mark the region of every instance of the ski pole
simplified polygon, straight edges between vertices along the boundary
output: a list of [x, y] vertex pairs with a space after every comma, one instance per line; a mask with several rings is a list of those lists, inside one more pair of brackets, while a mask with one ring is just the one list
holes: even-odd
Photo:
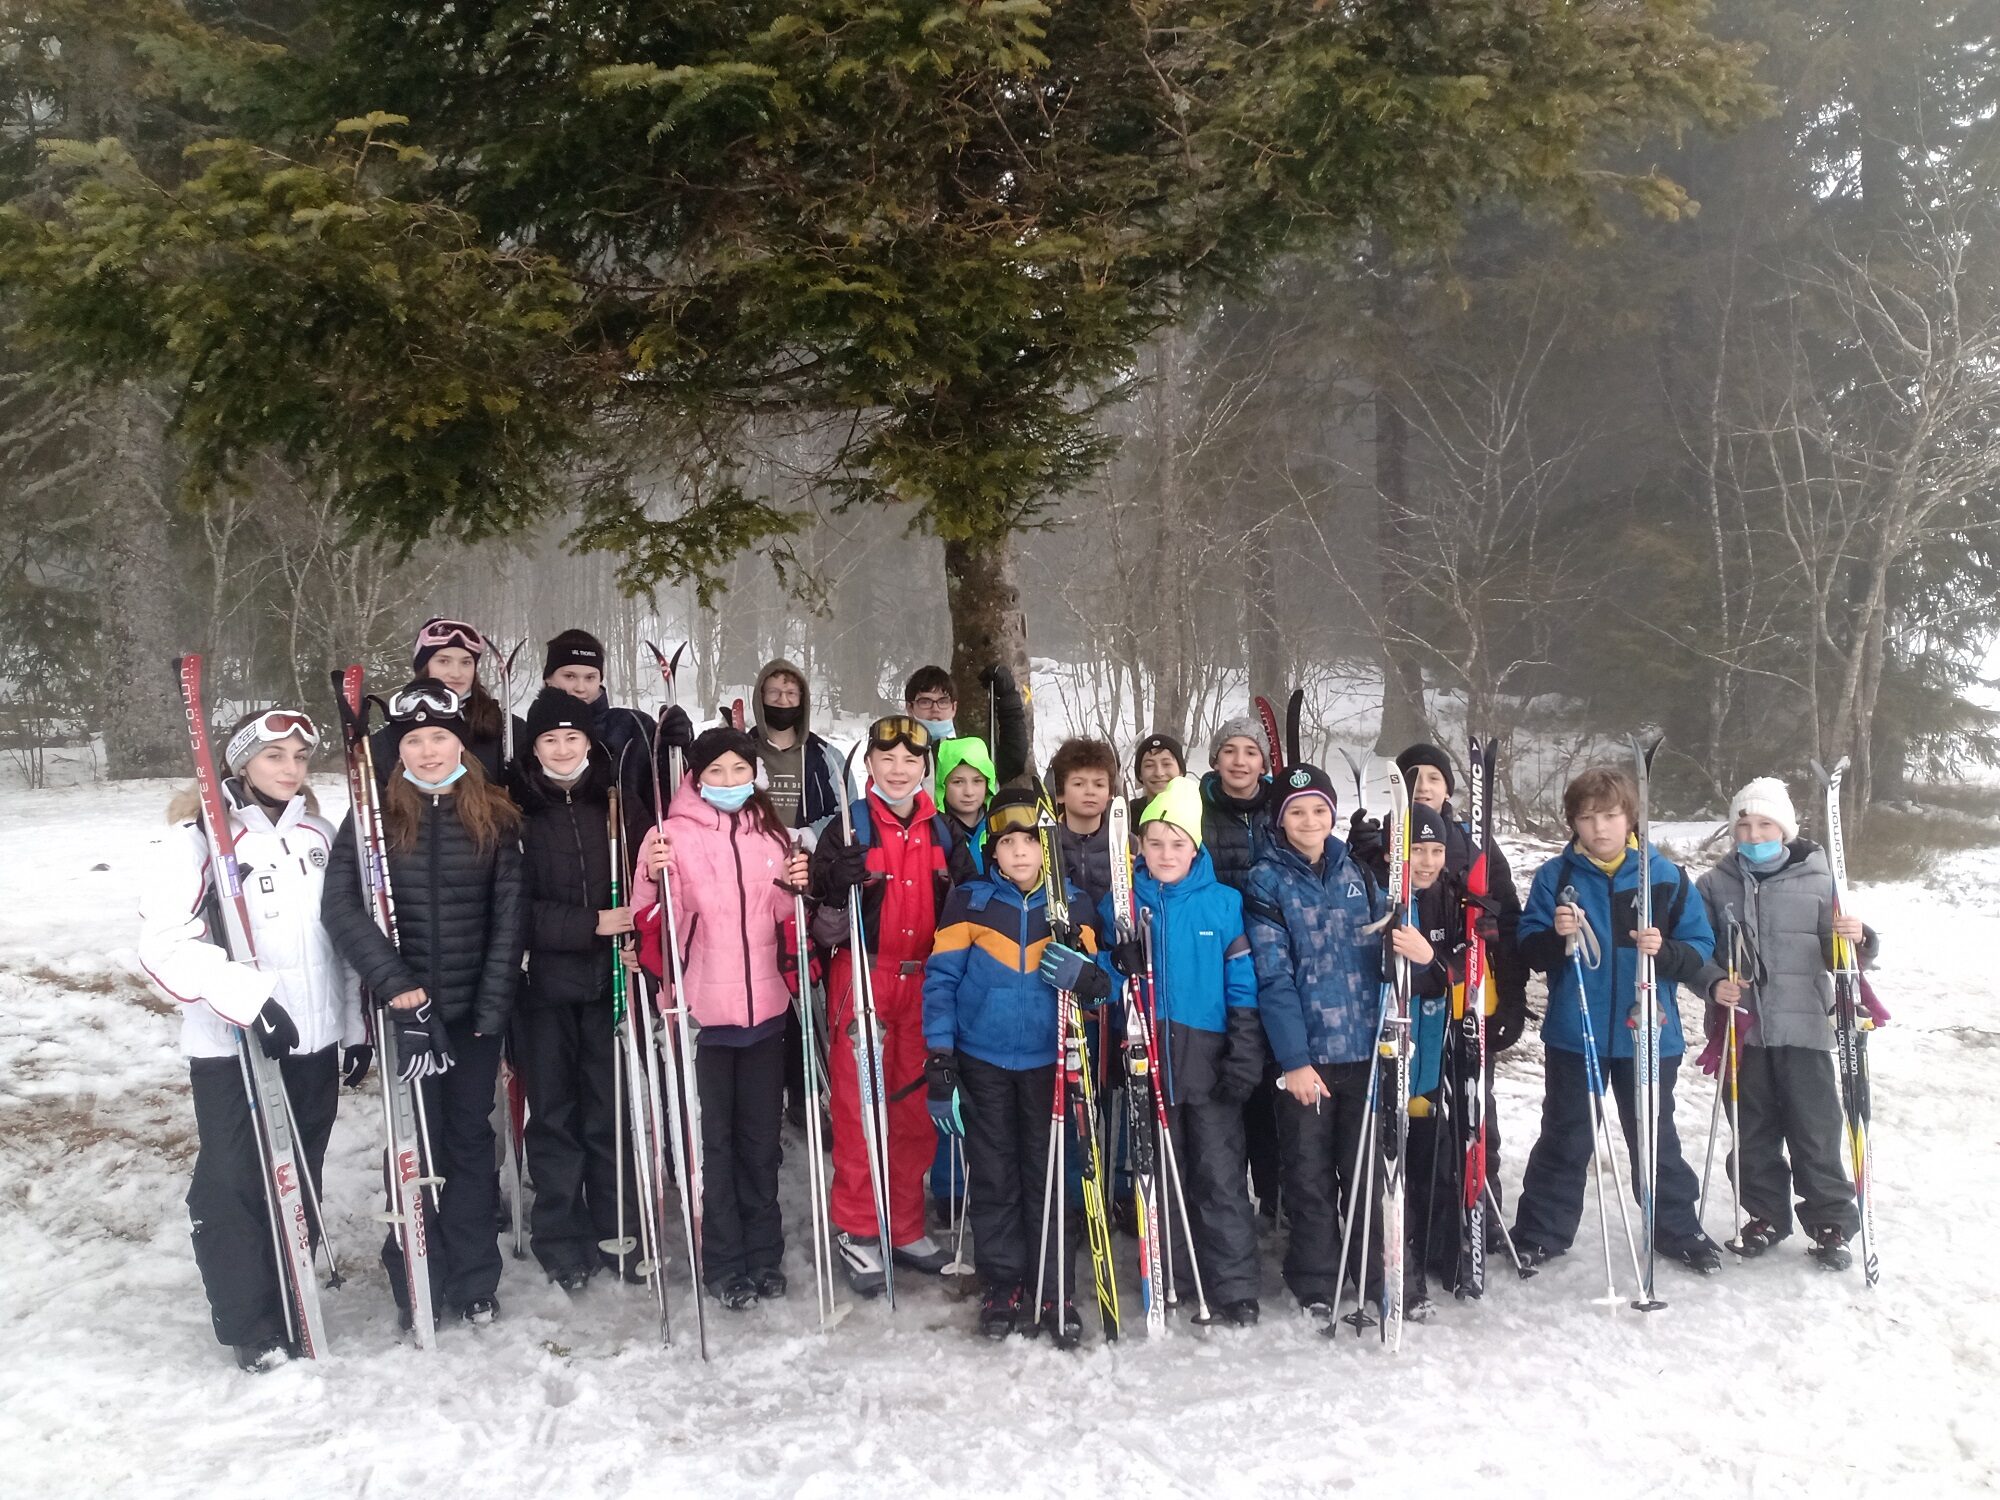
[[[318, 1188], [308, 1164], [302, 1159], [299, 1164], [301, 1184], [313, 1226], [317, 1231], [317, 1247], [326, 1260], [329, 1289], [337, 1289], [345, 1282], [338, 1269], [338, 1260], [322, 1210]], [[281, 1103], [289, 1124], [289, 1135], [293, 1141], [303, 1145], [303, 1137], [299, 1129], [289, 1091], [281, 1093]]]

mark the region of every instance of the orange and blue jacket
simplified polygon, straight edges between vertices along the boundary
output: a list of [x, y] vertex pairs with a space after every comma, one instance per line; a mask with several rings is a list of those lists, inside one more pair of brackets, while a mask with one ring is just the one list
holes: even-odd
[[[1045, 892], [1041, 886], [1025, 894], [1009, 880], [989, 876], [968, 881], [951, 891], [939, 921], [933, 950], [925, 969], [922, 1027], [929, 1050], [962, 1052], [996, 1067], [1022, 1071], [1054, 1064], [1057, 1056], [1057, 995], [1037, 970], [1050, 939]], [[1093, 955], [1098, 947], [1095, 925], [1080, 893], [1068, 885], [1077, 949]]]

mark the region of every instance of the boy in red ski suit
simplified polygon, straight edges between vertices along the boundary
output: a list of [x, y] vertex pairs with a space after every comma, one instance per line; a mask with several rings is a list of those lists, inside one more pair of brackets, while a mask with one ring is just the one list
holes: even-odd
[[[848, 915], [850, 891], [860, 889], [864, 945], [881, 1041], [881, 1088], [886, 1098], [888, 1242], [897, 1265], [937, 1275], [950, 1257], [926, 1232], [925, 1180], [936, 1153], [936, 1138], [923, 1085], [926, 1050], [922, 1029], [922, 982], [944, 898], [954, 880], [949, 833], [923, 783], [933, 742], [925, 726], [909, 715], [878, 719], [864, 743], [867, 790], [851, 807], [852, 841], [831, 824], [813, 854], [811, 869], [815, 939], [828, 951], [827, 990], [833, 1170], [829, 1210], [844, 1268], [855, 1291], [873, 1296], [886, 1282], [855, 1050], [856, 1010]], [[970, 878], [969, 859], [956, 878]]]

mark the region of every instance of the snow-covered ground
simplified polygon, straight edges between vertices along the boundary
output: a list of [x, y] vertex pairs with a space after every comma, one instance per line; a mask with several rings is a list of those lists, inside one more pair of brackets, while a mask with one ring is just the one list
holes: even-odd
[[[1497, 1271], [1483, 1305], [1448, 1304], [1393, 1357], [1371, 1340], [1330, 1345], [1290, 1314], [1270, 1243], [1261, 1327], [1059, 1352], [1018, 1339], [991, 1346], [970, 1333], [972, 1307], [904, 1277], [899, 1311], [864, 1304], [824, 1336], [814, 1315], [806, 1241], [794, 1235], [792, 1300], [743, 1315], [711, 1311], [712, 1362], [695, 1357], [686, 1285], [675, 1287], [676, 1347], [657, 1347], [648, 1293], [600, 1282], [572, 1303], [525, 1262], [509, 1262], [496, 1326], [446, 1330], [435, 1356], [400, 1345], [375, 1246], [375, 1091], [346, 1099], [328, 1163], [327, 1202], [348, 1284], [327, 1296], [333, 1359], [247, 1379], [212, 1340], [182, 1208], [194, 1130], [170, 1009], [133, 972], [135, 873], [162, 824], [167, 784], [0, 793], [0, 1469], [0, 1495], [574, 1496], [1219, 1494], [1774, 1495], [1953, 1494], [1989, 1490], [2000, 1476], [2000, 1291], [1983, 1258], [2000, 1240], [2000, 1029], [1992, 1017], [1988, 956], [2000, 948], [2000, 868], [1990, 850], [1944, 860], [1927, 882], [1862, 888], [1856, 904], [1887, 936], [1878, 986], [1896, 1019], [1872, 1044], [1882, 1285], [1820, 1272], [1791, 1244], [1705, 1282], [1663, 1266], [1664, 1312], [1605, 1308], [1594, 1213], [1573, 1253], [1525, 1284]], [[1540, 1056], [1532, 1036], [1504, 1060], [1500, 1096], [1510, 1197], [1536, 1128]], [[1706, 1138], [1709, 1086], [1692, 1080], [1677, 1116], [1696, 1166]], [[1727, 1190], [1718, 1189], [1709, 1228], [1726, 1233]]]

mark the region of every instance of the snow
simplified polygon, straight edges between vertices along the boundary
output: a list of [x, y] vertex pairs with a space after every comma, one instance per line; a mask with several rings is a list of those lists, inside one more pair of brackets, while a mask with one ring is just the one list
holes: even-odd
[[[477, 1332], [448, 1326], [433, 1357], [400, 1344], [376, 1246], [376, 1098], [347, 1097], [328, 1160], [327, 1199], [347, 1285], [325, 1296], [335, 1357], [254, 1378], [240, 1375], [210, 1333], [181, 1205], [194, 1144], [175, 1016], [134, 973], [134, 872], [163, 828], [166, 782], [0, 793], [0, 1266], [0, 1494], [43, 1497], [285, 1493], [290, 1496], [978, 1495], [1444, 1493], [1659, 1495], [1973, 1493], [2000, 1478], [2000, 1434], [1989, 1414], [2000, 1366], [2000, 1294], [1978, 1260], [2000, 1240], [2000, 1116], [1985, 960], [2000, 944], [1992, 851], [1952, 856], [1922, 882], [1860, 887], [1855, 903], [1886, 936], [1878, 987], [1896, 1019], [1872, 1044], [1882, 1284], [1821, 1272], [1792, 1243], [1704, 1282], [1662, 1266], [1660, 1313], [1596, 1306], [1604, 1274], [1593, 1211], [1573, 1252], [1524, 1284], [1498, 1261], [1483, 1305], [1448, 1304], [1393, 1357], [1370, 1339], [1329, 1345], [1291, 1314], [1269, 1243], [1261, 1327], [1207, 1334], [1188, 1328], [1067, 1354], [1018, 1339], [991, 1346], [971, 1334], [972, 1307], [906, 1275], [899, 1310], [864, 1304], [822, 1336], [814, 1310], [795, 1141], [788, 1141], [791, 1300], [736, 1316], [711, 1307], [712, 1363], [697, 1360], [686, 1284], [675, 1284], [676, 1346], [658, 1348], [649, 1293], [600, 1281], [572, 1304], [527, 1262], [508, 1262], [500, 1323]], [[1532, 1036], [1503, 1061], [1500, 1104], [1510, 1200], [1535, 1131], [1541, 1060]], [[1711, 1094], [1691, 1076], [1677, 1118], [1698, 1170]], [[1710, 1231], [1726, 1233], [1727, 1194], [1718, 1165]]]

